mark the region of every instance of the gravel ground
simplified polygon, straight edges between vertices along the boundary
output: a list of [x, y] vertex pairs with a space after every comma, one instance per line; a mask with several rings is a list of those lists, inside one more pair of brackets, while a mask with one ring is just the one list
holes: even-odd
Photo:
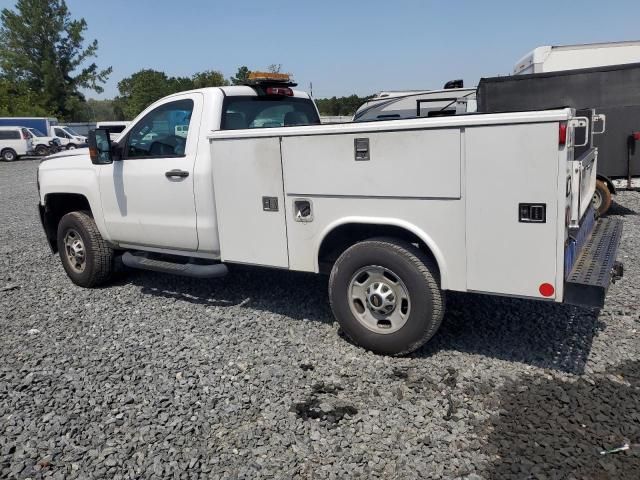
[[[340, 336], [327, 304], [326, 277], [238, 268], [225, 279], [205, 282], [144, 272], [128, 274], [106, 289], [86, 290], [72, 285], [57, 258], [48, 251], [36, 212], [35, 160], [0, 164], [0, 476], [4, 478], [420, 478], [640, 478], [640, 291], [637, 287], [640, 279], [640, 193], [621, 193], [612, 214], [624, 218], [625, 228], [620, 254], [626, 265], [625, 278], [611, 288], [606, 308], [599, 313], [577, 308], [476, 295], [450, 294], [443, 328], [425, 348], [407, 359], [379, 357], [354, 347]], [[628, 451], [603, 455], [599, 452], [627, 443], [632, 444]]]

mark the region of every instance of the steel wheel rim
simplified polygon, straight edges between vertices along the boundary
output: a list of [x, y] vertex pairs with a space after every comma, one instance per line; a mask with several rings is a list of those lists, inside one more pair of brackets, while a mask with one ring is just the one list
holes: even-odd
[[402, 328], [408, 320], [411, 310], [411, 303], [408, 289], [400, 277], [388, 268], [375, 265], [371, 265], [358, 269], [351, 278], [348, 289], [348, 300], [351, 311], [355, 318], [366, 328], [376, 333], [383, 334], [391, 334]]
[[593, 197], [592, 202], [595, 209], [598, 210], [601, 206], [603, 201], [602, 196], [598, 190], [596, 189], [593, 195]]
[[65, 233], [64, 242], [65, 254], [66, 254], [70, 267], [77, 273], [81, 273], [84, 271], [86, 264], [86, 252], [83, 240], [79, 233], [75, 229], [70, 229]]

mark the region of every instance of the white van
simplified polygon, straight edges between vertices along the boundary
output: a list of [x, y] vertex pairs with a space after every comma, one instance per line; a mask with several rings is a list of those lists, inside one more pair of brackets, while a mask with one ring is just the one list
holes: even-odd
[[53, 126], [53, 131], [54, 135], [60, 139], [62, 146], [66, 149], [73, 149], [83, 147], [85, 147], [87, 142], [87, 137], [80, 135], [69, 127], [63, 125]]
[[0, 158], [5, 161], [13, 161], [19, 158], [33, 153], [32, 136], [25, 127], [0, 127]]

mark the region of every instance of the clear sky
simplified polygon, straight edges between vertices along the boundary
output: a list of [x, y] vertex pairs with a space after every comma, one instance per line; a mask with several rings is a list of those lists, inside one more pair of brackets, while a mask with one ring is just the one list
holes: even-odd
[[[366, 95], [385, 89], [440, 88], [448, 79], [463, 78], [466, 85], [475, 85], [480, 77], [509, 73], [517, 60], [536, 46], [640, 39], [637, 1], [559, 0], [464, 1], [374, 0], [365, 1], [331, 0], [316, 1], [262, 0], [209, 1], [204, 0], [66, 0], [74, 17], [84, 17], [88, 23], [87, 39], [97, 38], [99, 42], [97, 63], [102, 67], [113, 66], [113, 72], [100, 99], [116, 96], [118, 81], [142, 68], [162, 70], [171, 75], [188, 75], [207, 69], [219, 70], [229, 77], [243, 64], [256, 71], [274, 63], [281, 63], [284, 71], [293, 73], [301, 88], [306, 90], [312, 81], [314, 97], [355, 94]], [[14, 0], [0, 0], [1, 7], [14, 5]]]

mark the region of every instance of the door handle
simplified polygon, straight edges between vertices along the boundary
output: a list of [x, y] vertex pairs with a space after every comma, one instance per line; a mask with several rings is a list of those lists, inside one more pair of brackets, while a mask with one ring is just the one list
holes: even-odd
[[179, 178], [185, 178], [189, 176], [189, 172], [183, 170], [176, 169], [165, 172], [165, 176], [168, 178], [176, 177]]

